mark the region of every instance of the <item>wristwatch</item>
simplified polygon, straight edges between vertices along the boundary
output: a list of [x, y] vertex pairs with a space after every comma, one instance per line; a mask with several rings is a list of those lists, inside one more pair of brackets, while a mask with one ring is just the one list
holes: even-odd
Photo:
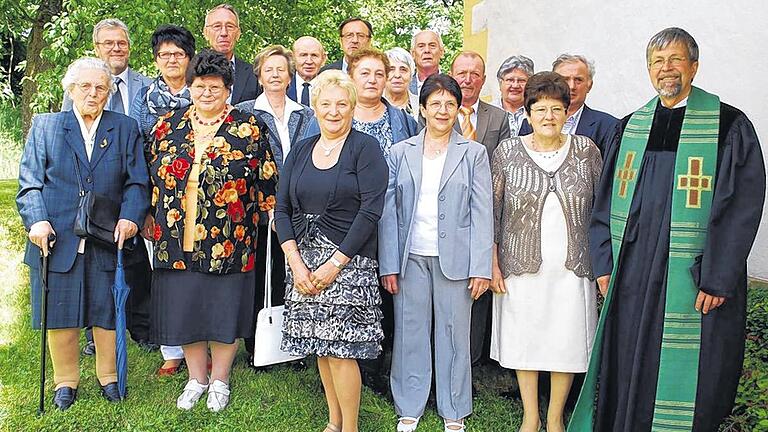
[[343, 264], [337, 259], [333, 256], [331, 256], [328, 261], [333, 265], [339, 270], [340, 270], [344, 269], [345, 265]]

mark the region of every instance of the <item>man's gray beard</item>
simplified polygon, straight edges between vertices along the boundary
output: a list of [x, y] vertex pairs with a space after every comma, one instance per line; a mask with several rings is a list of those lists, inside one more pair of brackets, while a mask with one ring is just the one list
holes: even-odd
[[675, 97], [679, 95], [682, 89], [682, 83], [675, 83], [674, 87], [671, 90], [663, 86], [657, 89], [658, 94], [663, 97], [669, 98], [670, 97]]

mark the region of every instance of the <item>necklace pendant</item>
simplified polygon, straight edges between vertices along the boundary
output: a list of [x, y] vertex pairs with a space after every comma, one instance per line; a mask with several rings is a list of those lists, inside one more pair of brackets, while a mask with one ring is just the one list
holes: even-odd
[[328, 150], [330, 149], [324, 149], [324, 156], [330, 156], [332, 149]]

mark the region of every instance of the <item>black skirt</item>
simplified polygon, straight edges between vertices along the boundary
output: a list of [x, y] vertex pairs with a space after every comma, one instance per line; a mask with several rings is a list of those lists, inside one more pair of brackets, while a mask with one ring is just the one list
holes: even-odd
[[185, 270], [155, 269], [152, 276], [152, 334], [154, 342], [164, 345], [183, 345], [203, 341], [214, 341], [222, 343], [232, 343], [239, 338], [252, 337], [254, 333], [254, 309], [255, 275], [253, 271], [226, 275], [216, 275]]

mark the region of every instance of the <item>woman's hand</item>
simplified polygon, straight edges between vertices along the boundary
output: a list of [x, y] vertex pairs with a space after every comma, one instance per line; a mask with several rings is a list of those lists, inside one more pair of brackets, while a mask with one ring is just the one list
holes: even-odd
[[294, 289], [299, 293], [303, 295], [315, 295], [319, 293], [310, 280], [311, 273], [303, 261], [299, 252], [297, 251], [286, 257], [292, 272], [294, 281]]
[[472, 277], [474, 278], [470, 278], [470, 282], [468, 287], [471, 291], [471, 296], [473, 300], [476, 300], [487, 291], [489, 286], [490, 280], [485, 278]]
[[116, 226], [114, 233], [114, 240], [117, 244], [118, 250], [123, 248], [124, 241], [136, 235], [138, 231], [137, 225], [133, 222], [129, 220], [125, 219], [119, 219]]
[[380, 280], [382, 285], [389, 293], [393, 295], [397, 295], [399, 291], [398, 280], [397, 282], [398, 276], [396, 273], [391, 275], [381, 276]]
[[28, 235], [30, 241], [41, 249], [43, 256], [47, 257], [49, 253], [49, 246], [52, 247], [54, 242], [49, 242], [49, 236], [53, 235], [55, 237], [55, 233], [51, 225], [48, 221], [40, 221], [33, 224], [30, 228]]
[[141, 234], [143, 238], [150, 241], [154, 241], [154, 217], [148, 214], [145, 219], [144, 226], [142, 227]]
[[329, 286], [330, 284], [334, 282], [337, 277], [340, 273], [339, 269], [329, 261], [327, 261], [319, 266], [315, 271], [310, 274], [310, 279], [318, 293]]
[[499, 294], [503, 294], [507, 293], [504, 280], [503, 275], [498, 265], [495, 261], [492, 266], [492, 277], [489, 288], [495, 293]]
[[600, 293], [603, 297], [606, 297], [608, 291], [610, 280], [610, 274], [596, 278], [596, 282], [597, 282]]

